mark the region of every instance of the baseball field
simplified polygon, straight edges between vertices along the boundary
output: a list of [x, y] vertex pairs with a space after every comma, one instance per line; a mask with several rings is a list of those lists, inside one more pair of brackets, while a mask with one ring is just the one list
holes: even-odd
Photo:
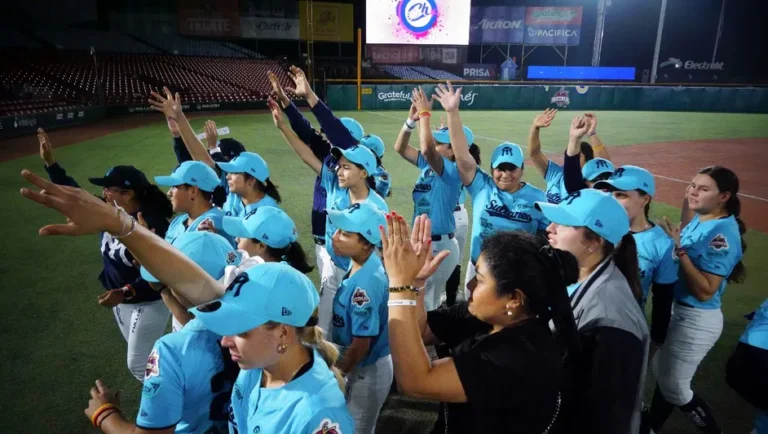
[[[135, 417], [141, 386], [127, 371], [124, 342], [110, 311], [96, 304], [101, 288], [97, 278], [101, 266], [97, 236], [74, 238], [41, 238], [37, 233], [38, 228], [59, 218], [55, 213], [41, 208], [19, 196], [22, 167], [44, 174], [35, 135], [0, 143], [0, 221], [4, 221], [0, 262], [2, 289], [0, 293], [0, 385], [0, 433], [85, 433], [94, 431], [84, 414], [93, 380], [100, 378], [110, 387], [122, 390], [121, 401], [127, 417]], [[665, 215], [677, 220], [685, 186], [697, 169], [709, 165], [725, 165], [740, 176], [744, 219], [750, 229], [745, 238], [749, 247], [744, 259], [749, 273], [745, 284], [729, 286], [724, 297], [725, 327], [722, 336], [699, 369], [693, 387], [710, 402], [725, 433], [749, 433], [755, 412], [725, 385], [724, 366], [747, 322], [743, 317], [768, 297], [768, 257], [768, 178], [763, 171], [768, 159], [768, 123], [765, 115], [652, 112], [597, 112], [599, 133], [616, 164], [637, 164], [655, 173], [658, 193], [651, 210], [654, 219]], [[87, 176], [102, 176], [111, 165], [132, 164], [151, 176], [169, 174], [176, 166], [170, 133], [161, 115], [140, 115], [124, 118], [113, 118], [77, 128], [49, 132], [57, 161], [94, 194], [99, 188], [87, 184]], [[283, 141], [266, 113], [215, 113], [194, 116], [193, 126], [201, 132], [204, 119], [212, 119], [245, 144], [248, 150], [260, 153], [269, 164], [273, 179], [284, 199], [282, 206], [297, 223], [304, 248], [311, 253], [310, 211], [314, 175]], [[419, 172], [396, 154], [391, 147], [407, 113], [393, 111], [336, 113], [356, 117], [369, 133], [380, 135], [389, 146], [383, 163], [393, 177], [393, 196], [387, 200], [391, 209], [410, 215], [412, 211], [411, 190]], [[534, 112], [496, 112], [462, 111], [463, 122], [473, 129], [486, 166], [493, 147], [505, 140], [525, 145]], [[427, 433], [433, 422], [436, 404], [404, 399], [393, 394], [388, 401], [379, 422], [379, 433]], [[544, 150], [556, 161], [561, 161], [571, 118], [578, 113], [563, 111], [541, 135]], [[677, 412], [668, 421], [665, 432], [695, 433], [695, 428]], [[541, 188], [544, 184], [541, 176], [530, 166], [523, 179]], [[649, 402], [655, 376], [650, 372], [646, 392]]]

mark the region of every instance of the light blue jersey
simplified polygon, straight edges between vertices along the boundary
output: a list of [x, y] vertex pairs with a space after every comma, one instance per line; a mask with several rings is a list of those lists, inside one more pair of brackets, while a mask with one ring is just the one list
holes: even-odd
[[200, 321], [192, 320], [178, 332], [165, 335], [156, 342], [148, 360], [139, 411], [136, 422], [137, 427], [146, 430], [158, 430], [176, 426], [175, 433], [226, 433], [229, 416], [228, 410], [232, 388], [232, 382], [224, 371], [224, 360], [219, 342], [220, 337], [205, 328]]
[[547, 184], [546, 191], [546, 198], [549, 203], [558, 204], [568, 195], [565, 185], [562, 166], [550, 160], [549, 160], [544, 178]]
[[637, 247], [640, 272], [640, 280], [643, 293], [641, 302], [641, 306], [644, 307], [652, 284], [673, 284], [678, 278], [678, 265], [674, 258], [674, 242], [659, 226], [655, 226], [650, 229], [633, 234], [634, 239]]
[[545, 230], [549, 223], [540, 211], [534, 208], [534, 203], [538, 201], [547, 201], [544, 192], [526, 182], [516, 193], [510, 193], [500, 190], [495, 184], [490, 175], [478, 168], [473, 183], [466, 187], [472, 198], [473, 219], [470, 255], [471, 262], [475, 263], [480, 255], [482, 241], [493, 234], [500, 231], [512, 231], [519, 230], [533, 235], [540, 230]]
[[745, 331], [741, 337], [740, 342], [762, 349], [768, 350], [768, 300], [767, 298], [757, 310], [756, 310], [753, 318], [748, 325]]
[[360, 367], [372, 365], [380, 358], [390, 354], [390, 348], [388, 342], [388, 280], [381, 260], [377, 253], [372, 253], [369, 258], [357, 272], [350, 276], [345, 276], [334, 298], [333, 309], [333, 321], [332, 342], [339, 347], [342, 355], [352, 343], [354, 337], [372, 338], [369, 351], [359, 363]]
[[466, 190], [462, 184], [459, 197], [457, 204], [457, 206], [460, 205], [464, 205], [466, 202]]
[[308, 371], [281, 387], [275, 388], [261, 388], [262, 369], [241, 370], [233, 390], [229, 430], [231, 434], [349, 434], [354, 433], [354, 422], [347, 409], [345, 398], [334, 375], [320, 354], [314, 351], [312, 366]]
[[456, 163], [443, 157], [443, 170], [441, 176], [435, 172], [419, 151], [417, 163], [418, 167], [422, 170], [413, 190], [414, 212], [414, 219], [420, 214], [427, 214], [432, 222], [432, 235], [445, 235], [456, 232], [453, 211], [459, 201], [462, 184]]
[[698, 270], [723, 277], [721, 284], [714, 295], [708, 300], [703, 302], [696, 299], [688, 290], [685, 277], [678, 279], [675, 289], [675, 296], [677, 300], [697, 308], [706, 309], [719, 309], [721, 305], [721, 297], [727, 285], [727, 279], [743, 255], [738, 224], [733, 216], [702, 222], [697, 214], [681, 233], [681, 246], [685, 248], [688, 256]]
[[[346, 210], [351, 204], [348, 189], [339, 187], [337, 173], [323, 164], [321, 175], [321, 183], [327, 192], [327, 199], [326, 210]], [[336, 255], [332, 246], [332, 237], [338, 228], [326, 217], [326, 222], [325, 247], [333, 262], [336, 266], [344, 270], [349, 269], [350, 259]], [[385, 212], [389, 212], [389, 208], [383, 198], [373, 190], [369, 190], [369, 196], [362, 202], [368, 202]]]
[[259, 201], [245, 206], [241, 197], [234, 193], [230, 192], [225, 203], [224, 204], [223, 209], [225, 216], [242, 217], [262, 206], [269, 206], [279, 208], [279, 204], [270, 196], [266, 195]]
[[223, 226], [222, 221], [224, 213], [220, 208], [214, 207], [204, 213], [187, 225], [189, 215], [185, 213], [177, 216], [172, 220], [166, 233], [165, 240], [172, 244], [175, 239], [182, 234], [188, 232], [193, 232], [199, 230], [206, 230], [209, 224], [213, 226], [217, 234], [221, 235], [229, 241], [232, 245], [236, 247], [235, 239], [221, 230]]

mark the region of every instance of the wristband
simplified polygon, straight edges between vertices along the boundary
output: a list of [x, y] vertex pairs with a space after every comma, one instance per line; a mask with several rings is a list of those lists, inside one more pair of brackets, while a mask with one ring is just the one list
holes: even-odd
[[123, 295], [124, 295], [126, 299], [130, 299], [134, 297], [136, 294], [135, 290], [129, 283], [122, 288]]
[[419, 289], [411, 285], [407, 285], [403, 286], [389, 287], [388, 291], [391, 293], [414, 292], [413, 293], [419, 294]]
[[597, 134], [597, 132], [595, 131], [587, 135], [590, 137], [591, 137]]
[[687, 255], [687, 250], [683, 247], [676, 247], [674, 251], [676, 257], [677, 255], [678, 259], [682, 257]]
[[118, 409], [114, 408], [115, 409], [108, 409], [103, 412], [100, 418], [101, 419], [97, 419], [96, 426], [97, 428], [101, 429], [101, 427], [104, 422], [109, 416], [120, 413]]
[[431, 116], [431, 115], [430, 111], [424, 110], [426, 111], [422, 111], [418, 113], [419, 119], [420, 119], [427, 116]]
[[109, 403], [105, 403], [100, 406], [94, 413], [91, 418], [91, 421], [94, 426], [94, 427], [99, 428], [99, 427], [96, 422], [97, 419], [106, 411], [110, 409], [115, 409], [119, 411], [119, 409], [115, 404]]
[[405, 122], [405, 128], [412, 131], [413, 130], [416, 128], [417, 124], [416, 122], [409, 118], [407, 118]]
[[388, 307], [397, 306], [416, 306], [417, 304], [416, 300], [391, 300], [387, 302]]

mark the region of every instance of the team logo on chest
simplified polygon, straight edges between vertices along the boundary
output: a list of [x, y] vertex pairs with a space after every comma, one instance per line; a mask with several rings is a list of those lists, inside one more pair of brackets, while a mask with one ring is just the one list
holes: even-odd
[[358, 307], [362, 307], [366, 305], [371, 301], [367, 294], [366, 290], [360, 288], [356, 288], [352, 296], [351, 302]]
[[339, 424], [332, 421], [326, 418], [322, 420], [319, 426], [314, 430], [313, 429], [313, 434], [342, 434]]
[[512, 211], [506, 205], [495, 200], [491, 200], [485, 207], [486, 212], [491, 216], [520, 222], [529, 223], [532, 221], [532, 217], [529, 213], [520, 211]]

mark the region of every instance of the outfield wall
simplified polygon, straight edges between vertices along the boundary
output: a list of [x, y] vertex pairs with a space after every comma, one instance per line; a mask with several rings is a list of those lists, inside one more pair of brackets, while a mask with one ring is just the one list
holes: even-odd
[[[579, 110], [633, 110], [762, 113], [768, 113], [768, 88], [681, 87], [619, 86], [572, 86], [512, 85], [501, 84], [497, 85], [463, 85], [461, 109], [499, 110], [538, 110], [548, 107]], [[361, 86], [362, 110], [408, 109], [410, 105], [410, 95], [416, 84], [373, 84]], [[329, 106], [335, 110], [357, 110], [357, 85], [328, 85], [326, 98]], [[422, 85], [427, 94], [432, 94], [435, 84]]]
[[38, 128], [52, 129], [62, 127], [66, 127], [92, 121], [103, 118], [105, 114], [105, 109], [101, 106], [85, 107], [27, 115], [20, 115], [0, 117], [0, 138], [9, 138], [36, 132]]

